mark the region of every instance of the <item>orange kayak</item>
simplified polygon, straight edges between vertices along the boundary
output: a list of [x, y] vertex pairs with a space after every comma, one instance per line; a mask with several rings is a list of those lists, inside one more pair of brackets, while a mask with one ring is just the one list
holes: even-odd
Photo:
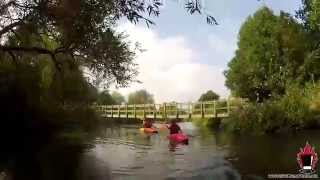
[[158, 133], [157, 129], [153, 128], [140, 128], [140, 132], [141, 131], [148, 133]]

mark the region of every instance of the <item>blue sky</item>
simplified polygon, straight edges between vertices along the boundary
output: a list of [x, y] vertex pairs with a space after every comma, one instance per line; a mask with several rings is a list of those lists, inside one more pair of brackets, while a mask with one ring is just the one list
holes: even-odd
[[122, 22], [119, 26], [119, 30], [127, 32], [130, 36], [130, 41], [138, 41], [147, 52], [138, 55], [136, 61], [139, 66], [140, 75], [137, 78], [143, 82], [142, 84], [133, 84], [128, 88], [118, 90], [126, 95], [130, 92], [140, 89], [145, 89], [151, 92], [154, 96], [157, 102], [177, 101], [181, 102], [196, 101], [202, 92], [212, 89], [218, 93], [223, 97], [228, 97], [229, 91], [224, 85], [225, 78], [222, 74], [231, 58], [237, 47], [237, 34], [243, 22], [258, 9], [265, 5], [272, 9], [277, 14], [282, 10], [292, 14], [301, 6], [301, 0], [267, 0], [263, 1], [253, 0], [202, 0], [203, 10], [216, 18], [219, 24], [218, 26], [213, 26], [206, 24], [205, 16], [199, 15], [190, 15], [184, 8], [184, 0], [163, 0], [164, 5], [161, 9], [161, 15], [157, 18], [152, 18], [156, 25], [149, 28], [143, 23], [137, 25], [133, 25], [128, 22]]

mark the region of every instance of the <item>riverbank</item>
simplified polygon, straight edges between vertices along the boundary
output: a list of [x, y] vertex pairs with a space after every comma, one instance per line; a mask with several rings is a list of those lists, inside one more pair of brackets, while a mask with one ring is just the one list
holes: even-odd
[[302, 88], [298, 86], [292, 86], [286, 93], [286, 94], [280, 97], [274, 97], [261, 103], [252, 102], [239, 107], [233, 110], [229, 118], [223, 121], [223, 126], [230, 131], [242, 133], [252, 133], [256, 134], [298, 131], [304, 129], [320, 129], [320, 85], [316, 86], [307, 86]]

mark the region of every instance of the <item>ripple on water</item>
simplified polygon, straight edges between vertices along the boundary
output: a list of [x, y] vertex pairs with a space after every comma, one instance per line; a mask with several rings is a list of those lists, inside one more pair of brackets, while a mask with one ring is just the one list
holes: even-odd
[[116, 145], [120, 145], [127, 146], [130, 148], [128, 149], [134, 150], [138, 149], [139, 150], [148, 150], [152, 148], [152, 146], [147, 144], [139, 144], [131, 140], [125, 140], [114, 138], [104, 138], [102, 139], [96, 139], [95, 143], [97, 144], [101, 144]]

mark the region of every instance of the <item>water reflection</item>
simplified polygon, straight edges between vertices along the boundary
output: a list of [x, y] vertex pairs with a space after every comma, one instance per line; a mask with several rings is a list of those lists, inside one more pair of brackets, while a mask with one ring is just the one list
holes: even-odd
[[218, 150], [212, 131], [211, 132], [207, 129], [204, 131], [200, 131], [190, 123], [181, 124], [183, 131], [190, 137], [189, 145], [178, 144], [170, 142], [167, 137], [169, 132], [165, 130], [160, 130], [158, 134], [147, 134], [138, 132], [139, 126], [121, 126], [116, 128], [120, 133], [119, 137], [110, 134], [115, 129], [109, 128], [103, 129], [105, 137], [100, 137], [95, 147], [89, 154], [95, 156], [99, 159], [103, 159], [105, 163], [109, 165], [113, 179], [240, 179], [240, 176], [228, 161], [224, 159], [223, 155], [225, 150]]
[[157, 134], [147, 134], [140, 131], [138, 125], [100, 126], [92, 135], [93, 139], [89, 139], [87, 143], [93, 144], [90, 148], [67, 142], [55, 141], [41, 148], [29, 148], [21, 146], [21, 152], [4, 164], [0, 159], [0, 179], [47, 180], [77, 180], [103, 180], [150, 179], [154, 180], [161, 179], [241, 179], [263, 179], [269, 173], [297, 173], [296, 153], [304, 146], [306, 141], [315, 146], [317, 153], [320, 149], [320, 134], [316, 131], [307, 131], [295, 134], [282, 134], [256, 137], [252, 136], [242, 136], [212, 130], [205, 128], [198, 128], [189, 123], [180, 124], [184, 131], [189, 137], [189, 145], [171, 144], [167, 137], [169, 132], [163, 129]]

